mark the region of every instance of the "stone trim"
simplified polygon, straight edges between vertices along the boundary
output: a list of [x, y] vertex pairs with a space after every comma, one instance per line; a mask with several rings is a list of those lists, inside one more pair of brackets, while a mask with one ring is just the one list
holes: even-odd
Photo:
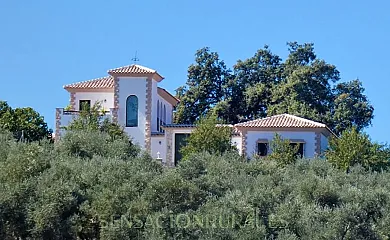
[[241, 132], [241, 154], [244, 158], [246, 156], [247, 144], [247, 131], [246, 129], [242, 129]]
[[60, 136], [61, 119], [61, 116], [62, 108], [56, 108], [56, 116], [55, 120], [56, 118], [55, 127], [56, 127], [55, 130], [55, 140], [59, 140]]
[[316, 132], [315, 139], [315, 154], [318, 156], [322, 155], [321, 154], [321, 134], [320, 132]]
[[70, 103], [71, 109], [69, 110], [75, 110], [76, 102], [75, 92], [70, 92]]
[[149, 153], [151, 150], [151, 122], [152, 102], [152, 80], [151, 78], [147, 78], [146, 81], [146, 94], [145, 113], [145, 148]]
[[119, 100], [119, 79], [116, 77], [114, 77], [114, 107], [112, 113], [112, 118], [113, 122], [118, 123], [118, 118]]
[[169, 129], [167, 129], [166, 131], [165, 129], [166, 145], [166, 160], [165, 162], [166, 166], [170, 167], [174, 167], [174, 161], [172, 153], [173, 151], [172, 145], [173, 139], [173, 131]]

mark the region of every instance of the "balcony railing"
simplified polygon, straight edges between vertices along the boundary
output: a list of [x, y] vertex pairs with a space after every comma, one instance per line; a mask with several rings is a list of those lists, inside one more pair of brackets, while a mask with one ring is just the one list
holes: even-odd
[[[59, 136], [63, 135], [64, 131], [64, 127], [68, 126], [72, 121], [78, 117], [80, 113], [79, 111], [71, 110], [66, 110], [63, 108], [56, 108], [56, 132], [55, 130], [56, 137]], [[111, 107], [109, 111], [100, 112], [102, 116], [102, 121], [106, 119], [112, 119], [112, 117], [114, 109], [112, 108]]]
[[[63, 115], [79, 115], [80, 111], [74, 110], [63, 110]], [[104, 111], [100, 111], [98, 112], [103, 114], [101, 115], [110, 115], [111, 111], [106, 111], [102, 112]]]

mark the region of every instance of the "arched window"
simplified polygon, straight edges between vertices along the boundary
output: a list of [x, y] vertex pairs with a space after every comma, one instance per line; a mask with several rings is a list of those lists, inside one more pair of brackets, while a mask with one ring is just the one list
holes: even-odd
[[163, 132], [163, 129], [161, 127], [163, 124], [163, 106], [161, 101], [160, 104], [160, 112], [159, 116], [160, 120], [159, 122], [160, 126], [160, 132]]
[[157, 100], [157, 131], [160, 131], [160, 124], [159, 120], [160, 106], [159, 100]]
[[135, 95], [131, 95], [127, 98], [126, 103], [126, 127], [137, 127], [138, 125], [138, 99]]
[[163, 112], [163, 106], [161, 101], [160, 103], [160, 120], [162, 120]]
[[164, 105], [163, 119], [163, 121], [166, 125], [166, 105]]

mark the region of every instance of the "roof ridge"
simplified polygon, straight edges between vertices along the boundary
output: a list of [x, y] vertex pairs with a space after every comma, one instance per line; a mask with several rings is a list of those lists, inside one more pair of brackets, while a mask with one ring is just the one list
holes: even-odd
[[145, 71], [149, 71], [154, 73], [158, 72], [155, 70], [141, 65], [135, 64], [131, 64], [123, 66], [110, 69], [107, 71], [109, 72], [122, 69], [123, 68], [133, 67], [133, 66], [141, 69]]
[[318, 122], [308, 119], [293, 115], [285, 113], [282, 115], [286, 115], [286, 116], [294, 118], [298, 120], [303, 121], [317, 125], [320, 125], [324, 127], [326, 126], [325, 124]]
[[140, 65], [136, 64], [132, 64], [135, 66], [143, 69], [146, 70], [154, 72], [158, 72], [154, 69], [153, 69]]
[[249, 123], [262, 120], [267, 120], [278, 116], [285, 115], [283, 114], [280, 114], [276, 115], [269, 116], [262, 118], [258, 118], [244, 122], [238, 123], [233, 125], [235, 125]]

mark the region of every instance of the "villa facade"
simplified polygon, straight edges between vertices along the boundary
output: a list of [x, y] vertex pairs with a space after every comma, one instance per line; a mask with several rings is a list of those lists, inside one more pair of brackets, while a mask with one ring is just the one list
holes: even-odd
[[[138, 144], [155, 158], [161, 158], [166, 165], [173, 166], [181, 159], [180, 148], [196, 126], [184, 124], [173, 124], [173, 112], [180, 100], [158, 85], [164, 78], [155, 70], [136, 64], [108, 70], [108, 76], [100, 78], [75, 83], [63, 86], [70, 94], [69, 108], [56, 108], [56, 127], [55, 136], [59, 139], [64, 133], [63, 127], [68, 125], [72, 120], [77, 117], [82, 107], [99, 102], [105, 112], [104, 116], [121, 125], [126, 133]], [[299, 154], [305, 157], [310, 158], [320, 155], [325, 151], [328, 145], [328, 138], [332, 133], [326, 125], [306, 119], [287, 114], [283, 114], [227, 126], [233, 128], [232, 144], [236, 146], [240, 154], [250, 157], [255, 154], [265, 156], [272, 151], [269, 146], [276, 132], [284, 138], [290, 140], [291, 144], [299, 146]]]

